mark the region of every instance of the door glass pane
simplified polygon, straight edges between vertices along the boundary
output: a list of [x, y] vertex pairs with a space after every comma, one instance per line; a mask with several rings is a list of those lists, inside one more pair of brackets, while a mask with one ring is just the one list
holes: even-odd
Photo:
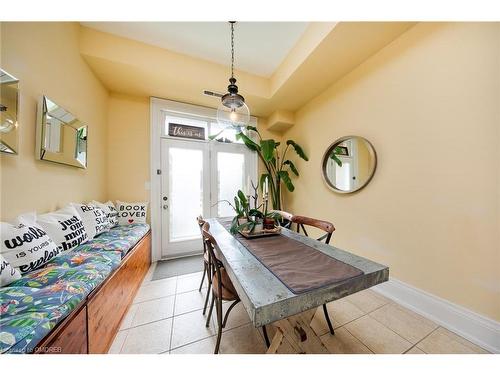
[[195, 218], [203, 213], [203, 155], [202, 150], [177, 148], [171, 147], [169, 150], [169, 189], [170, 193], [168, 202], [169, 204], [169, 238], [171, 242], [194, 239], [200, 236], [199, 228]]
[[[218, 200], [227, 200], [233, 203], [234, 197], [239, 189], [242, 189], [244, 185], [244, 155], [239, 153], [217, 152], [217, 159], [218, 191]], [[225, 202], [220, 202], [218, 205], [218, 217], [234, 216], [234, 210]]]
[[228, 143], [243, 143], [242, 139], [238, 140], [236, 138], [236, 133], [237, 133], [235, 129], [222, 127], [222, 126], [215, 122], [211, 122], [210, 125], [210, 136], [214, 136], [217, 135], [216, 140], [221, 142]]

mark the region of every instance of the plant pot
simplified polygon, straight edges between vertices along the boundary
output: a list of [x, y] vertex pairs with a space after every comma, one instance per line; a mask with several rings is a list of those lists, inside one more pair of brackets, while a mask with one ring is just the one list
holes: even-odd
[[248, 219], [246, 218], [239, 218], [237, 219], [238, 221], [238, 225], [241, 225], [248, 222]]
[[263, 228], [266, 229], [274, 229], [275, 225], [275, 220], [272, 218], [265, 218], [263, 222]]
[[262, 221], [256, 223], [252, 232], [253, 233], [261, 233], [263, 230], [263, 225]]

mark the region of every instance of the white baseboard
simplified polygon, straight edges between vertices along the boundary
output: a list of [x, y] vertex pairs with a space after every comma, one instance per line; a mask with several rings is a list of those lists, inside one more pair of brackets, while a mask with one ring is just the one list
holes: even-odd
[[433, 295], [393, 278], [387, 282], [373, 287], [374, 290], [417, 313], [433, 321], [451, 331], [465, 338], [492, 353], [500, 353], [500, 323], [494, 320], [480, 315], [465, 308]]

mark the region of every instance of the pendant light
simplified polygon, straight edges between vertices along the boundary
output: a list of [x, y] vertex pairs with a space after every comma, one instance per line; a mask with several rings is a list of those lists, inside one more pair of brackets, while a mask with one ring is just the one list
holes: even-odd
[[237, 21], [229, 21], [231, 29], [231, 76], [229, 80], [230, 83], [227, 88], [228, 92], [221, 97], [221, 102], [217, 110], [217, 121], [223, 128], [231, 127], [237, 130], [241, 130], [248, 125], [250, 118], [250, 114], [248, 106], [246, 105], [244, 97], [238, 93], [238, 87], [236, 84], [236, 80], [234, 77], [234, 25]]

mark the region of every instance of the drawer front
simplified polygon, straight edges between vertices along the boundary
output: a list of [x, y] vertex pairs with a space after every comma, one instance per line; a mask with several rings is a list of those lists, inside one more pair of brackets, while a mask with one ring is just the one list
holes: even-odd
[[120, 326], [121, 322], [137, 291], [143, 279], [149, 268], [151, 261], [151, 236], [149, 234], [134, 248], [114, 274], [105, 283], [89, 300], [87, 304], [88, 312], [88, 321], [89, 353], [95, 354], [102, 353], [107, 353]]

